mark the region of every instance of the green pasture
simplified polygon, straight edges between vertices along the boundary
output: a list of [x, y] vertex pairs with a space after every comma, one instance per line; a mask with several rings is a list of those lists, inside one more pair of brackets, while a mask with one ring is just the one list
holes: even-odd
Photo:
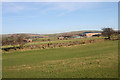
[[[35, 40], [32, 41], [34, 42], [27, 43], [23, 46], [30, 45], [37, 45], [42, 44], [55, 43], [63, 43], [71, 41], [77, 41], [86, 40], [97, 39], [101, 39], [105, 37], [90, 37], [92, 38], [88, 38], [78, 39], [73, 39], [63, 40], [59, 40], [55, 38], [51, 38], [50, 37], [50, 41], [47, 41], [49, 38], [38, 38]], [[5, 48], [14, 47], [18, 47], [20, 45], [13, 45], [15, 46], [11, 45], [3, 45], [5, 46], [0, 46], [0, 48]], [[42, 40], [46, 40], [46, 41], [42, 41]]]
[[[74, 39], [62, 40], [58, 40], [57, 38], [57, 40], [53, 38], [52, 37], [51, 41], [41, 41], [42, 39], [46, 39], [47, 40], [49, 38], [38, 38], [38, 41], [34, 41], [29, 43], [27, 43], [23, 46], [30, 45], [37, 45], [42, 44], [55, 43], [64, 43], [72, 41], [78, 41], [87, 40], [100, 39], [105, 38], [103, 37], [90, 37], [92, 38], [88, 38], [78, 39]], [[1, 48], [5, 48], [14, 47], [18, 47], [20, 45], [13, 45], [15, 46], [11, 45], [3, 45], [5, 46], [1, 46]], [[40, 39], [40, 40], [39, 41], [39, 39]], [[53, 39], [54, 39], [54, 40], [53, 41]]]
[[118, 77], [117, 73], [118, 75], [118, 56], [118, 41], [102, 41], [104, 42], [88, 44], [69, 47], [55, 48], [51, 49], [37, 50], [23, 51], [19, 51], [7, 53], [2, 54], [3, 58], [3, 78], [116, 78]]
[[53, 40], [51, 41], [58, 40], [56, 37], [50, 38], [50, 37], [48, 38], [34, 38], [33, 41], [48, 41], [48, 39]]
[[39, 41], [35, 42], [37, 41], [29, 43], [25, 44], [26, 45], [36, 45], [41, 44], [54, 43], [64, 43], [72, 41], [76, 41], [89, 40], [98, 39], [102, 39], [104, 37], [90, 37], [92, 38], [87, 38], [75, 39], [62, 40], [59, 40], [47, 41], [42, 42], [44, 41]]

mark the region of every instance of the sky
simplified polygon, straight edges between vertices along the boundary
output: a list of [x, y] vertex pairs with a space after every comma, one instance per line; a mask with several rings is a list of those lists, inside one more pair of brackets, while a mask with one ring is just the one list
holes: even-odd
[[2, 33], [4, 34], [23, 33], [28, 33], [43, 34], [47, 34], [58, 33], [74, 31], [89, 30], [100, 30], [105, 27], [109, 27], [114, 29], [118, 29], [118, 3], [116, 2], [3, 2], [2, 5]]

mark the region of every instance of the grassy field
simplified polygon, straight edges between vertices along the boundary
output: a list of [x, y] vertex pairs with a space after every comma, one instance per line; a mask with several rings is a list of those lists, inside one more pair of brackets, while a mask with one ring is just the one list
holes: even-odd
[[118, 77], [118, 61], [118, 53], [118, 41], [106, 41], [99, 43], [95, 43], [83, 45], [69, 47], [57, 48], [41, 50], [22, 51], [18, 51], [10, 53], [4, 53], [3, 56], [3, 78], [114, 78]]
[[[27, 46], [27, 45], [40, 45], [40, 44], [48, 44], [48, 43], [65, 43], [70, 41], [81, 41], [84, 40], [85, 41], [85, 40], [101, 39], [105, 37], [92, 37], [92, 38], [83, 38], [83, 39], [68, 39], [68, 40], [58, 40], [58, 39], [52, 39], [50, 37], [51, 41], [41, 41], [42, 39], [45, 39], [45, 38], [38, 38], [38, 40], [36, 41], [33, 40], [33, 42], [27, 43], [24, 46]], [[12, 45], [4, 45], [4, 46], [0, 46], [0, 48], [9, 48], [9, 47], [14, 47]], [[18, 47], [19, 45], [13, 45], [15, 46]], [[46, 39], [48, 39], [47, 37]], [[39, 39], [41, 39], [39, 40]]]
[[86, 38], [78, 39], [74, 39], [62, 40], [58, 40], [46, 41], [35, 41], [30, 43], [24, 44], [27, 45], [36, 45], [41, 44], [54, 43], [65, 43], [71, 41], [81, 41], [85, 40], [83, 41], [87, 40], [100, 39], [105, 38], [103, 37], [93, 37], [91, 38]]

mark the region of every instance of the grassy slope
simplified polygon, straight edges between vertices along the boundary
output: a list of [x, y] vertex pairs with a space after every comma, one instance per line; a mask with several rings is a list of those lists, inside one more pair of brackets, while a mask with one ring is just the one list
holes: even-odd
[[117, 55], [117, 41], [105, 41], [107, 42], [96, 43], [78, 46], [69, 47], [65, 48], [60, 48], [41, 50], [27, 51], [10, 53], [6, 54], [3, 54], [3, 77], [8, 77], [6, 78], [13, 77], [24, 78], [28, 77], [42, 78], [50, 77], [51, 78], [69, 78], [73, 77], [80, 78], [88, 78], [86, 77], [93, 78], [103, 78], [107, 77], [111, 78], [113, 77], [117, 77]]

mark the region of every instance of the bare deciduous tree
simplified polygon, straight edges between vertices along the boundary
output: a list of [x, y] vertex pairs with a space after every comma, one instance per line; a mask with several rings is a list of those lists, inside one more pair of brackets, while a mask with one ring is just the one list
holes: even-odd
[[106, 38], [110, 40], [112, 35], [114, 34], [114, 30], [111, 28], [103, 28], [102, 31], [103, 29], [102, 35], [109, 38]]

